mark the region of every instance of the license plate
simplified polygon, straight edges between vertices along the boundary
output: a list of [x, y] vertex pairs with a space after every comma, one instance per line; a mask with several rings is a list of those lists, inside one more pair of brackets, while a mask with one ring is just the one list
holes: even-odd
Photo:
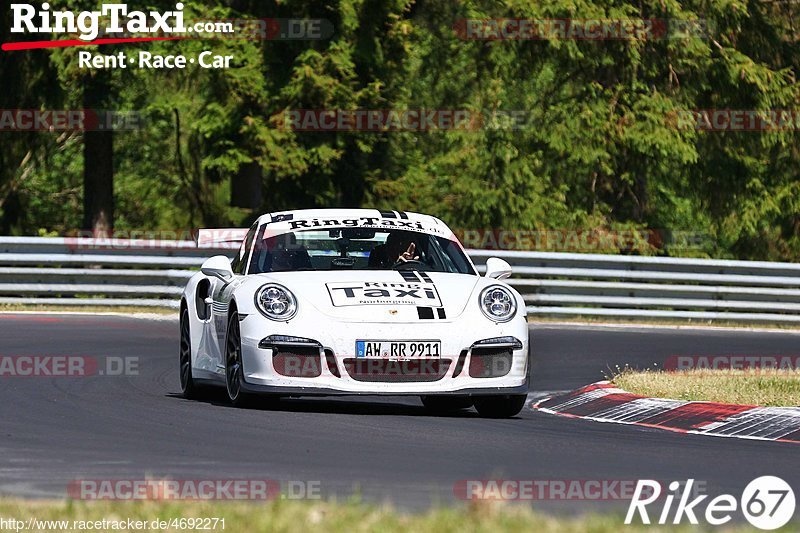
[[441, 355], [441, 341], [433, 340], [397, 341], [373, 340], [358, 340], [356, 343], [356, 358], [365, 358], [402, 359], [427, 358], [439, 358]]

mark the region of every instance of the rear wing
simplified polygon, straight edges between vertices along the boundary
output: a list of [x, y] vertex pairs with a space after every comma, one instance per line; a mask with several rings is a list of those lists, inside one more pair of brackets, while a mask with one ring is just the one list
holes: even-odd
[[197, 248], [203, 248], [238, 249], [247, 234], [248, 229], [234, 228], [225, 228], [223, 229], [199, 229], [197, 233]]

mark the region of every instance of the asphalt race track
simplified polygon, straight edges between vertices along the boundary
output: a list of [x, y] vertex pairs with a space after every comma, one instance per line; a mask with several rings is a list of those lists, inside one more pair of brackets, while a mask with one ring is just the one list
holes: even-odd
[[[267, 478], [277, 480], [319, 481], [323, 494], [343, 497], [356, 492], [369, 501], [389, 501], [402, 508], [421, 508], [454, 500], [453, 484], [466, 479], [627, 480], [646, 478], [665, 480], [701, 479], [710, 493], [739, 493], [750, 480], [761, 475], [778, 475], [795, 487], [800, 487], [800, 449], [796, 445], [678, 434], [660, 430], [574, 420], [534, 412], [527, 408], [516, 420], [482, 420], [472, 410], [450, 417], [428, 416], [417, 398], [354, 397], [283, 400], [278, 410], [246, 410], [229, 407], [222, 396], [207, 402], [188, 401], [179, 397], [177, 321], [86, 315], [15, 315], [0, 315], [0, 355], [75, 355], [99, 357], [138, 357], [139, 376], [45, 377], [0, 377], [0, 494], [34, 497], [65, 497], [68, 482], [78, 479], [140, 479], [147, 477], [186, 479]], [[646, 329], [543, 325], [531, 327], [534, 354], [531, 396], [574, 388], [599, 380], [614, 365], [650, 366], [672, 355], [796, 355], [800, 349], [800, 335], [795, 333], [689, 329]], [[603, 504], [574, 501], [536, 503], [540, 506], [575, 510]]]

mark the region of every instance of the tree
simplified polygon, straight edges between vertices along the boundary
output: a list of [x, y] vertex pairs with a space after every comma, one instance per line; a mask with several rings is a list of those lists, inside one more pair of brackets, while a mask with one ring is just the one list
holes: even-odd
[[[92, 231], [94, 236], [110, 236], [114, 225], [114, 211], [113, 178], [114, 174], [113, 149], [114, 138], [113, 129], [102, 128], [95, 130], [88, 130], [83, 133], [83, 229]], [[93, 111], [98, 114], [101, 123], [106, 122], [106, 112], [113, 108], [113, 96], [108, 71], [101, 70], [96, 72], [91, 71], [83, 77], [83, 109]]]

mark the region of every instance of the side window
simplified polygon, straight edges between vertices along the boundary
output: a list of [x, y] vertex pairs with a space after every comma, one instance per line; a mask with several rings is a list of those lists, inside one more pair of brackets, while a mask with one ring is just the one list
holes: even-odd
[[245, 267], [247, 263], [247, 257], [253, 241], [257, 228], [257, 224], [254, 224], [247, 233], [238, 252], [231, 265], [234, 274], [245, 274]]

